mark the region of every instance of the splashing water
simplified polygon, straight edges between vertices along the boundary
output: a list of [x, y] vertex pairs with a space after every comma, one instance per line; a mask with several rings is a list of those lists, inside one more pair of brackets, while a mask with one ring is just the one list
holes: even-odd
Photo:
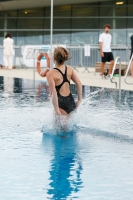
[[[133, 149], [133, 99], [133, 93], [130, 91], [121, 91], [121, 94], [116, 90], [96, 88], [90, 87], [90, 92], [83, 93], [84, 98], [78, 110], [71, 115], [66, 122], [64, 117], [61, 118], [61, 125], [66, 125], [66, 129], [65, 133], [60, 130], [60, 123], [55, 126], [54, 121], [53, 106], [47, 94], [47, 84], [44, 84], [45, 88], [39, 93], [39, 88], [40, 82], [36, 84], [36, 90], [33, 92], [32, 82], [27, 81], [14, 80], [15, 83], [20, 83], [20, 89], [16, 86], [14, 91], [10, 91], [0, 90], [0, 120], [1, 124], [0, 141], [0, 159], [1, 163], [0, 168], [0, 192], [2, 200], [6, 200], [23, 199], [27, 200], [46, 199], [91, 199], [95, 200], [100, 199], [108, 199], [119, 200], [132, 199], [133, 193], [132, 194], [133, 180], [132, 182], [133, 170], [132, 166], [133, 157], [132, 153]], [[76, 96], [75, 88], [71, 85], [75, 100]]]

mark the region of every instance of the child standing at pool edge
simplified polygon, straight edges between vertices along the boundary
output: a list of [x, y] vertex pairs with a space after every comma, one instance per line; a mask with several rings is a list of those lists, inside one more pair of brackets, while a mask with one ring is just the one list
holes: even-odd
[[[40, 75], [40, 76], [45, 77], [46, 75], [50, 90], [50, 91], [52, 95], [52, 101], [56, 115], [64, 115], [69, 116], [71, 112], [77, 109], [81, 102], [82, 98], [82, 85], [76, 73], [72, 67], [70, 66], [65, 65], [65, 61], [70, 60], [69, 53], [65, 48], [61, 47], [57, 47], [54, 51], [53, 59], [55, 63], [55, 68], [49, 71], [49, 70], [42, 72], [40, 65], [40, 61], [43, 56], [49, 56], [46, 54], [41, 54], [38, 56], [37, 65], [37, 70]], [[70, 80], [71, 80], [75, 83], [77, 90], [78, 98], [78, 102], [77, 100], [76, 104], [70, 90]]]

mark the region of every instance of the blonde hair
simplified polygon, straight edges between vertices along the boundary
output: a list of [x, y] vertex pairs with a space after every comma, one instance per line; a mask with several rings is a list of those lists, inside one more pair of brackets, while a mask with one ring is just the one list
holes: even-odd
[[62, 47], [57, 47], [56, 49], [55, 47], [54, 54], [54, 60], [60, 65], [64, 64], [64, 62], [70, 59], [70, 56], [68, 51], [66, 51], [68, 50]]

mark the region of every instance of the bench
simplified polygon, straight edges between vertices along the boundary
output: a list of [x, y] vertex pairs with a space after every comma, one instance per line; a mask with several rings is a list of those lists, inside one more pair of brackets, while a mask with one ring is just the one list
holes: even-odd
[[[121, 75], [124, 76], [126, 71], [127, 67], [126, 63], [121, 63]], [[95, 72], [101, 72], [101, 62], [96, 62], [95, 65]], [[108, 61], [107, 63], [105, 63], [104, 71], [106, 72], [107, 71], [108, 72], [110, 64]], [[119, 74], [119, 64], [120, 63], [116, 64], [116, 68], [114, 72], [114, 74]]]

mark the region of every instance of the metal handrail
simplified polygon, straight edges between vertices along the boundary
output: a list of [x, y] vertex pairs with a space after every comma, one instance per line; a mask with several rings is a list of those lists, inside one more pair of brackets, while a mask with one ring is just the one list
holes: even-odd
[[128, 65], [126, 73], [125, 72], [124, 80], [126, 84], [133, 85], [133, 83], [129, 82], [127, 82], [127, 79], [126, 81], [128, 73], [132, 62], [133, 60], [133, 53], [132, 55]]
[[114, 82], [117, 90], [117, 82], [113, 81], [113, 75], [118, 61], [119, 59], [119, 89], [121, 89], [121, 58], [120, 57], [116, 57], [115, 61], [112, 72], [110, 79], [110, 80], [113, 84]]

